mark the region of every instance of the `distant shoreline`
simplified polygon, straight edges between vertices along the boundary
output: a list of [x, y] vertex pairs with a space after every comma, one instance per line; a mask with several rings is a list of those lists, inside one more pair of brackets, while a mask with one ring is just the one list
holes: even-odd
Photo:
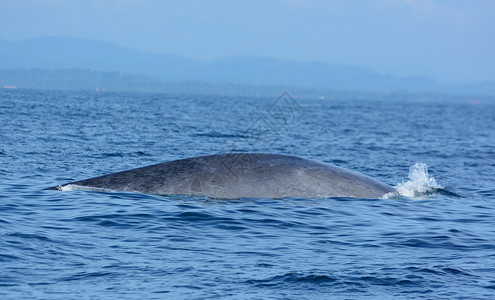
[[412, 92], [402, 91], [379, 92], [373, 91], [357, 91], [309, 88], [293, 86], [270, 86], [231, 84], [218, 84], [192, 81], [186, 82], [164, 82], [140, 75], [122, 74], [118, 72], [108, 72], [74, 69], [33, 69], [0, 70], [0, 90], [9, 91], [17, 90], [72, 91], [103, 93], [120, 92], [155, 93], [190, 95], [196, 94], [201, 95], [255, 97], [277, 97], [285, 91], [297, 98], [304, 99], [335, 100], [370, 100], [379, 99], [385, 101], [444, 101], [475, 104], [490, 102], [495, 104], [495, 95], [480, 95], [465, 93]]

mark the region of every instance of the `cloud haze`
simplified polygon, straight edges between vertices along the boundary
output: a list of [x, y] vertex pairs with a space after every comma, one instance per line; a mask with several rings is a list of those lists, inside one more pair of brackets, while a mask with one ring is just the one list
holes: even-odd
[[191, 58], [211, 60], [225, 56], [252, 55], [302, 61], [320, 61], [330, 63], [349, 64], [371, 68], [378, 71], [398, 75], [425, 75], [444, 80], [469, 81], [495, 80], [495, 43], [493, 37], [495, 30], [495, 1], [476, 0], [472, 1], [394, 0], [356, 1], [220, 1], [154, 1], [116, 0], [102, 1], [60, 0], [30, 1], [26, 0], [8, 1], [0, 0], [0, 39], [15, 40], [44, 36], [69, 36], [102, 40], [141, 50], [162, 53], [175, 53]]

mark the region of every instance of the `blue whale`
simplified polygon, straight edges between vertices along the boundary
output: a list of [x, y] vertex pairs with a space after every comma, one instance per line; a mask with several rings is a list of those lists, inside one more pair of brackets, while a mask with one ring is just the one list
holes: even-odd
[[125, 191], [165, 195], [186, 195], [203, 196], [221, 199], [250, 198], [283, 198], [290, 197], [313, 198], [342, 197], [365, 198], [379, 198], [387, 194], [396, 192], [394, 188], [384, 183], [362, 174], [329, 164], [293, 156], [273, 154], [251, 153], [231, 153], [182, 159], [111, 174], [69, 183], [47, 189], [68, 190], [81, 189], [107, 191]]

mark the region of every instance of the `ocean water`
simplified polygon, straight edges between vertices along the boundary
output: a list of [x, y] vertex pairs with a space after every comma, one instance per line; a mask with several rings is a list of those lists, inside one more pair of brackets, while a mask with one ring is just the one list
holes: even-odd
[[[234, 97], [152, 94], [6, 90], [0, 92], [0, 298], [5, 299], [137, 299], [429, 299], [487, 299], [495, 296], [495, 103], [474, 101], [424, 101], [384, 100], [370, 94], [369, 100], [306, 99], [281, 92], [281, 97]], [[246, 199], [222, 200], [200, 197], [147, 195], [138, 193], [81, 191], [62, 192], [42, 190], [50, 186], [170, 160], [233, 151], [282, 153], [323, 161], [361, 172], [397, 187], [402, 196], [380, 199], [329, 198], [325, 199]]]

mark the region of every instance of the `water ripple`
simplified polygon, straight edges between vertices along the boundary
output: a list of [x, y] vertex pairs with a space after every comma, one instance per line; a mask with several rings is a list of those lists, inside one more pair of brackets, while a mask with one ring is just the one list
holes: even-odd
[[416, 198], [372, 199], [333, 198], [323, 199], [239, 199], [230, 201], [177, 195], [172, 197], [123, 192], [112, 193], [82, 191], [64, 192], [42, 191], [58, 183], [180, 158], [224, 152], [232, 145], [250, 152], [253, 147], [245, 142], [245, 132], [274, 101], [270, 98], [209, 97], [188, 95], [20, 91], [0, 91], [2, 123], [0, 137], [0, 299], [47, 298], [198, 299], [492, 299], [495, 288], [495, 191], [493, 187], [494, 106], [472, 106], [448, 102], [412, 103], [405, 101], [352, 101], [299, 99], [307, 115], [292, 127], [274, 129], [281, 135], [269, 151], [322, 160], [361, 172], [393, 185], [406, 179], [409, 167], [417, 162], [427, 163], [430, 178], [449, 189], [434, 190]]

